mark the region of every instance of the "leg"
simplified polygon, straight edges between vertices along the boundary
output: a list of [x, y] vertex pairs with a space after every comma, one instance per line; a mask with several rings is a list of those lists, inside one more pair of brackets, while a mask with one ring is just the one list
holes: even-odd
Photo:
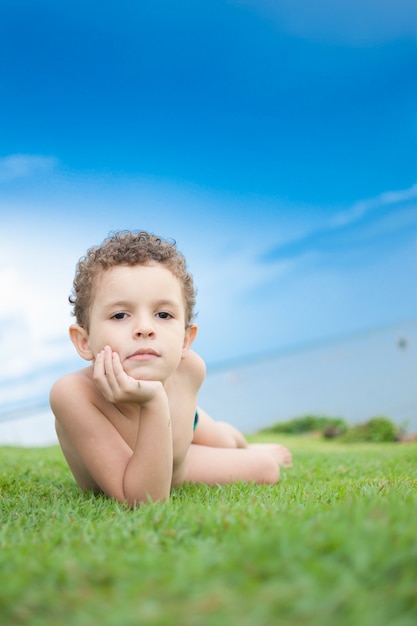
[[247, 443], [242, 433], [230, 424], [213, 420], [204, 410], [199, 407], [198, 409], [199, 417], [198, 424], [194, 433], [193, 442], [195, 444], [223, 448], [247, 448]]
[[243, 449], [233, 448], [207, 447], [209, 446], [191, 444], [188, 454], [185, 482], [200, 482], [211, 485], [232, 483], [237, 481], [252, 482], [260, 484], [275, 484], [279, 479], [280, 473], [278, 461], [271, 452], [260, 448], [247, 448]]

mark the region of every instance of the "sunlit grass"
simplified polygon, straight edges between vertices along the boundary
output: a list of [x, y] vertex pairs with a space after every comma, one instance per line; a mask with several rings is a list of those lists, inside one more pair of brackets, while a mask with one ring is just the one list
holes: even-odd
[[295, 467], [284, 471], [280, 485], [269, 487], [239, 484], [224, 487], [184, 486], [173, 494], [170, 504], [148, 505], [133, 511], [109, 499], [81, 493], [73, 481], [58, 448], [36, 449], [0, 448], [1, 503], [0, 550], [0, 623], [18, 625], [74, 625], [131, 626], [152, 625], [187, 626], [237, 624], [241, 626], [301, 625], [410, 626], [417, 622], [417, 590], [416, 581], [417, 549], [415, 519], [417, 508], [417, 444], [346, 445], [305, 437], [279, 437], [294, 451]]

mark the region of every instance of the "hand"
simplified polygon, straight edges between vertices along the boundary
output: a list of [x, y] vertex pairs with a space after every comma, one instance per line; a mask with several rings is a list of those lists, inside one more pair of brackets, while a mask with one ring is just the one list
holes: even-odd
[[136, 403], [139, 405], [143, 405], [152, 400], [163, 390], [162, 382], [156, 381], [139, 381], [128, 375], [124, 370], [121, 363], [119, 355], [111, 350], [110, 346], [106, 346], [97, 356], [95, 360], [93, 376], [95, 383], [105, 398], [110, 402], [114, 404], [121, 403]]

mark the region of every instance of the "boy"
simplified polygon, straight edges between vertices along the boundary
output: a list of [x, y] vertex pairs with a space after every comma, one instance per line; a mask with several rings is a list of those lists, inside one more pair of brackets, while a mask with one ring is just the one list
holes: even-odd
[[185, 259], [173, 243], [144, 232], [117, 232], [100, 246], [91, 248], [78, 263], [70, 300], [76, 321], [69, 329], [70, 337], [79, 355], [92, 363], [89, 367], [62, 377], [51, 387], [50, 402], [56, 421], [56, 430], [63, 453], [76, 480], [82, 489], [98, 490], [133, 507], [149, 500], [168, 500], [171, 488], [187, 481], [215, 484], [241, 480], [274, 485], [279, 480], [279, 465], [291, 465], [291, 453], [280, 445], [248, 445], [242, 434], [229, 424], [216, 422], [197, 406], [197, 394], [205, 376], [204, 361], [190, 349], [198, 328], [192, 321], [195, 298], [193, 279], [187, 269]]

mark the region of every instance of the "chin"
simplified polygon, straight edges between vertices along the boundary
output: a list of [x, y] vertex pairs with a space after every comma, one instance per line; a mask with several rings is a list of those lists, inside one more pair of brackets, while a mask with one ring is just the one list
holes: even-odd
[[132, 367], [125, 370], [127, 374], [136, 380], [162, 381], [165, 380], [166, 377], [162, 371], [145, 367]]

